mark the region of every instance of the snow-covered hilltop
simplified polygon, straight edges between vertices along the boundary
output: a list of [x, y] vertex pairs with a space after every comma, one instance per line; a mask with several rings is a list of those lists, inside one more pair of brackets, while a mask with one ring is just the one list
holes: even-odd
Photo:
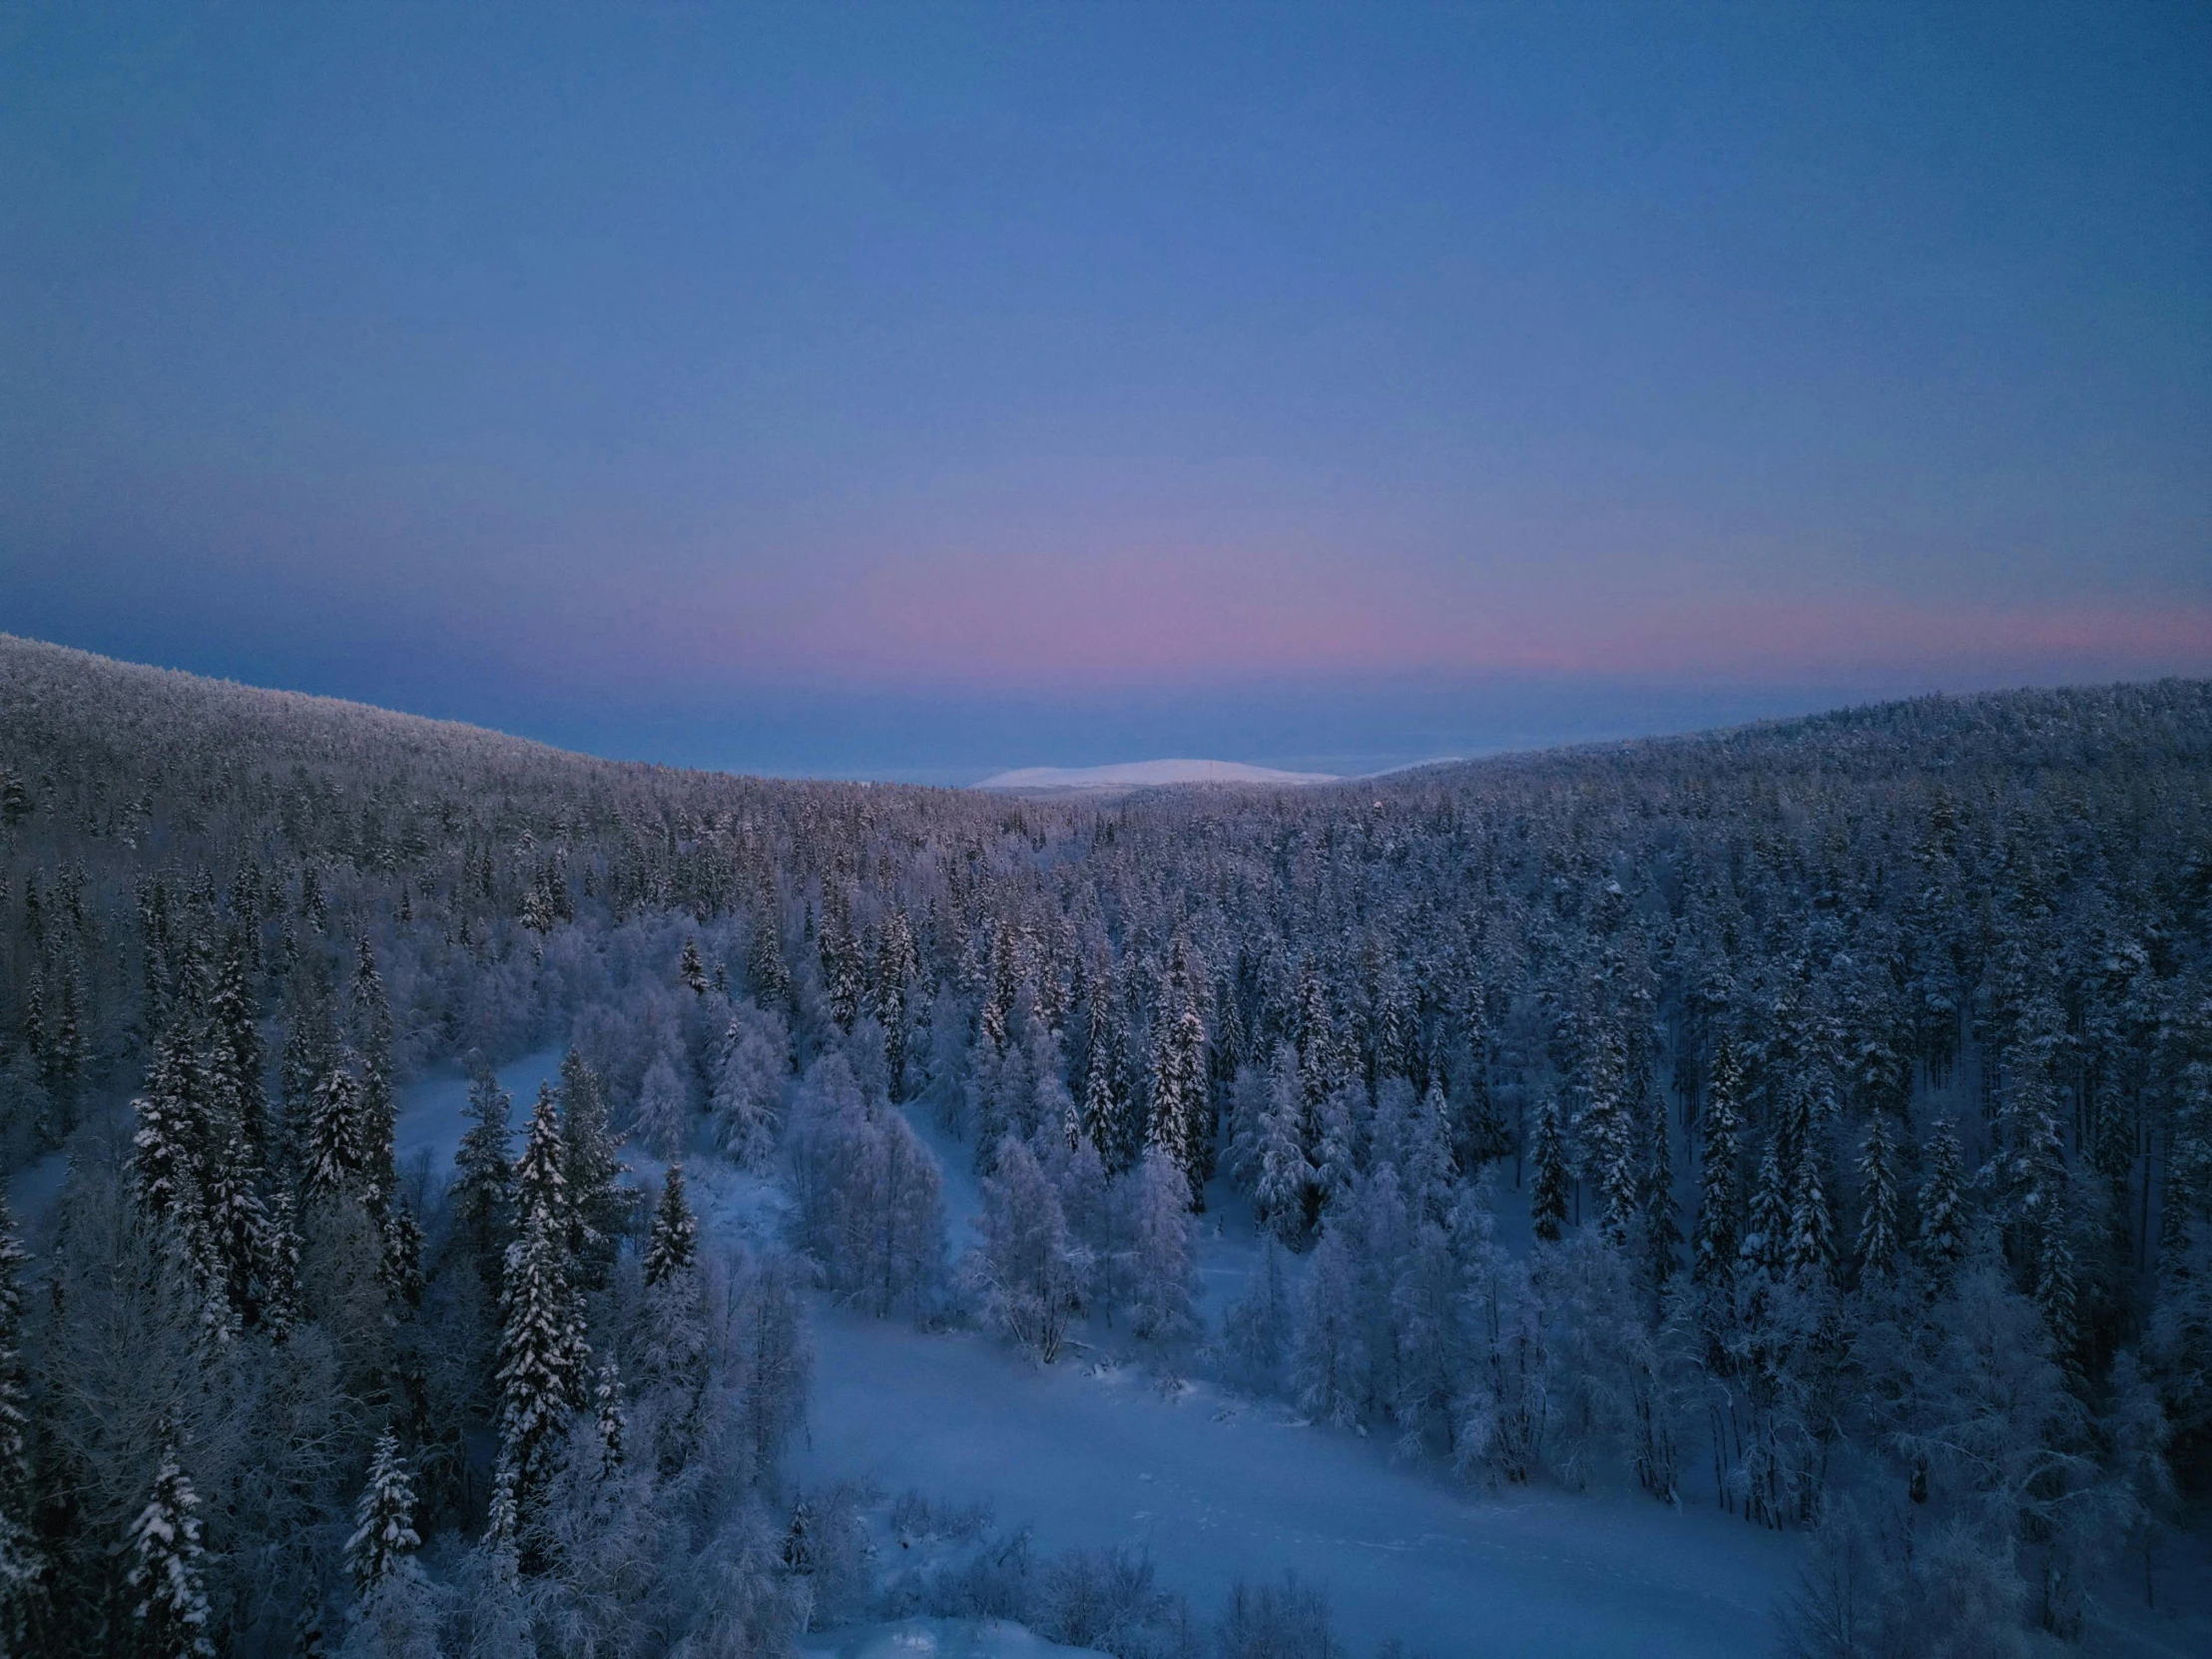
[[1304, 786], [1339, 782], [1335, 775], [1281, 770], [1233, 762], [1192, 759], [1163, 759], [1150, 761], [1078, 768], [1034, 767], [1001, 772], [974, 786], [978, 789], [1011, 792], [1147, 788], [1186, 785]]

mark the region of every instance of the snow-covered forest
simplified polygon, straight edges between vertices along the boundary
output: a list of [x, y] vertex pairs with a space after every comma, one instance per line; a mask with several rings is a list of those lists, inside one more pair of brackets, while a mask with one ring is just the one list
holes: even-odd
[[[2212, 1482], [2212, 686], [2195, 682], [1914, 701], [1729, 732], [1443, 766], [1344, 786], [1154, 790], [1108, 801], [755, 780], [600, 762], [477, 731], [0, 640], [0, 1143], [15, 1209], [0, 1222], [0, 1641], [10, 1653], [762, 1655], [879, 1620], [1002, 1620], [1118, 1658], [1366, 1655], [1392, 1632], [1332, 1625], [1323, 1578], [1272, 1572], [1187, 1595], [1142, 1550], [1062, 1549], [939, 1493], [798, 1478], [818, 1361], [814, 1318], [985, 1335], [1012, 1366], [1133, 1365], [1166, 1396], [1196, 1384], [1372, 1446], [1477, 1500], [1532, 1488], [1795, 1539], [1769, 1625], [1781, 1652], [1811, 1655], [2096, 1651], [2188, 1594], [2192, 1512]], [[407, 1153], [399, 1123], [437, 1078], [466, 1115]], [[550, 1049], [558, 1074], [513, 1099], [498, 1069]], [[1219, 1293], [1198, 1272], [1216, 1238], [1250, 1268]]]

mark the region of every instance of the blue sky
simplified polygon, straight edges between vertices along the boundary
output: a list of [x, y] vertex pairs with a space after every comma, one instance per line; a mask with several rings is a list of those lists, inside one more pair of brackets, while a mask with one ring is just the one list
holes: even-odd
[[1562, 738], [1677, 728], [1924, 689], [2212, 671], [2212, 16], [2201, 7], [1022, 6], [523, 8], [14, 6], [0, 13], [0, 627], [127, 656], [489, 723], [612, 754], [787, 772], [939, 778], [1175, 753], [1344, 769]]

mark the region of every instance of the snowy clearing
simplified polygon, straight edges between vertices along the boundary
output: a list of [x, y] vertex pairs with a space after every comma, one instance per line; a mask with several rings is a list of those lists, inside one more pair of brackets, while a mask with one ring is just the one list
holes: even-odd
[[1361, 1651], [1391, 1634], [1434, 1654], [1745, 1654], [1765, 1649], [1770, 1604], [1802, 1543], [1710, 1512], [1671, 1512], [1629, 1497], [1539, 1494], [1487, 1499], [1388, 1460], [1379, 1445], [1302, 1423], [1280, 1405], [1240, 1401], [1198, 1384], [1167, 1397], [1135, 1368], [1090, 1368], [1080, 1356], [1045, 1371], [1023, 1365], [988, 1337], [931, 1333], [821, 1308], [814, 1325], [818, 1356], [809, 1441], [794, 1464], [808, 1482], [864, 1477], [893, 1492], [912, 1486], [956, 1502], [993, 1500], [1002, 1527], [1032, 1522], [1042, 1549], [1129, 1543], [1149, 1550], [1165, 1584], [1213, 1607], [1235, 1577], [1274, 1578], [1287, 1566], [1329, 1589], [1341, 1628]]

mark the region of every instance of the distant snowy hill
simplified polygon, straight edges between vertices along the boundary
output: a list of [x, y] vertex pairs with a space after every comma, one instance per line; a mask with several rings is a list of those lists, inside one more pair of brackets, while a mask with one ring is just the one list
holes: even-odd
[[1167, 759], [1084, 768], [1029, 768], [1003, 772], [981, 782], [976, 789], [1014, 791], [1121, 789], [1196, 784], [1310, 785], [1339, 782], [1334, 775], [1286, 771], [1231, 762], [1189, 759]]

